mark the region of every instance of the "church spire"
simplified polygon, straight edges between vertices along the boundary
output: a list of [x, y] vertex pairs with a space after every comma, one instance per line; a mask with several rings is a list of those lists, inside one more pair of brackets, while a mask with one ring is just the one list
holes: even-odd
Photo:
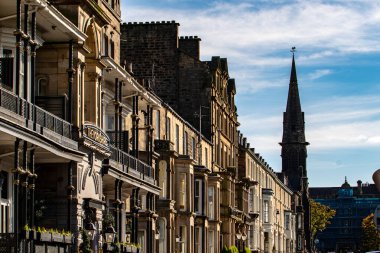
[[296, 72], [295, 55], [294, 56], [295, 50], [294, 46], [291, 51], [293, 53], [292, 58], [292, 65], [290, 77], [288, 96], [286, 111], [284, 114], [284, 127], [282, 143], [295, 143], [293, 142], [301, 143], [305, 143], [304, 124], [304, 115], [301, 108], [300, 98], [299, 94], [297, 76]]
[[286, 110], [283, 117], [283, 135], [281, 144], [282, 148], [282, 170], [288, 178], [290, 189], [298, 191], [301, 189], [301, 178], [307, 177], [306, 160], [307, 154], [307, 150], [306, 148], [309, 143], [306, 142], [305, 135], [304, 113], [302, 112], [298, 87], [295, 59], [295, 46], [292, 49], [292, 65], [291, 69], [287, 103]]

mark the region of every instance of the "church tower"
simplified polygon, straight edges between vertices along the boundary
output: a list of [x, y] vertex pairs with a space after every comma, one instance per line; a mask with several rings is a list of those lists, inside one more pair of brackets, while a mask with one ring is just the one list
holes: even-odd
[[305, 132], [304, 111], [302, 113], [299, 93], [294, 55], [295, 48], [291, 51], [293, 52], [292, 65], [286, 111], [283, 116], [283, 136], [281, 144], [282, 150], [281, 154], [282, 158], [282, 171], [288, 179], [288, 186], [294, 191], [301, 191], [302, 186], [301, 179], [307, 176], [306, 164], [307, 150], [306, 146], [310, 144], [305, 139]]
[[294, 56], [295, 48], [294, 46], [292, 49], [293, 56], [288, 95], [287, 106], [283, 116], [283, 136], [281, 144], [282, 148], [281, 154], [282, 158], [282, 172], [287, 180], [287, 185], [294, 193], [294, 198], [297, 227], [296, 235], [297, 237], [297, 252], [310, 252], [311, 245], [310, 238], [310, 215], [309, 196], [307, 172], [306, 160], [307, 156], [307, 147], [310, 143], [306, 142], [305, 133], [304, 111], [302, 112], [298, 87], [295, 60]]

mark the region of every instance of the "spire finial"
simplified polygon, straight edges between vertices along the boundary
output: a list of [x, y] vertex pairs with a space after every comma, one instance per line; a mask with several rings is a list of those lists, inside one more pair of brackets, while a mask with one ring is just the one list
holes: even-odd
[[291, 53], [292, 51], [293, 57], [296, 51], [296, 47], [294, 46], [293, 46], [290, 51]]
[[292, 66], [291, 70], [290, 83], [293, 84], [297, 84], [296, 65], [295, 67], [295, 56], [294, 56], [296, 51], [296, 47], [294, 45], [290, 51], [292, 54]]
[[345, 176], [345, 183], [347, 183], [347, 176]]

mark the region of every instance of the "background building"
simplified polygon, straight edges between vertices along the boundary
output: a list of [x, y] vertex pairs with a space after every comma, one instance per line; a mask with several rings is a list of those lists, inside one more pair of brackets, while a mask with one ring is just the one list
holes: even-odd
[[361, 225], [363, 218], [374, 212], [377, 206], [380, 205], [380, 194], [377, 190], [374, 184], [364, 184], [359, 180], [357, 181], [357, 185], [351, 187], [346, 178], [341, 187], [310, 187], [310, 196], [315, 201], [328, 206], [336, 211], [336, 215], [332, 218], [331, 223], [323, 232], [317, 233], [316, 237], [320, 242], [315, 246], [323, 252], [328, 252], [333, 251], [341, 253], [342, 252], [358, 252], [360, 249], [362, 230]]

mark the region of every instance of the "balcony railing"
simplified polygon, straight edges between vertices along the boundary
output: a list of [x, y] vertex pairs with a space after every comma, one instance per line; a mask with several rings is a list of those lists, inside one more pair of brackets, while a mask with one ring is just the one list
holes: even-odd
[[0, 233], [0, 253], [3, 253], [16, 252], [16, 237], [14, 233]]
[[35, 105], [30, 103], [23, 99], [17, 96], [13, 93], [1, 87], [0, 88], [0, 107], [1, 107], [25, 119], [25, 120], [29, 120], [37, 124], [41, 127], [48, 129], [58, 134], [71, 139], [72, 125], [68, 122], [50, 113]]
[[110, 139], [110, 144], [116, 146], [114, 147], [119, 146], [122, 151], [127, 152], [129, 151], [128, 147], [129, 133], [128, 131], [122, 131], [118, 134], [121, 134], [118, 136], [116, 131], [106, 131], [106, 132]]
[[124, 166], [122, 166], [122, 168], [123, 172], [131, 175], [135, 177], [138, 177], [150, 183], [155, 184], [153, 168], [145, 163], [139, 160], [127, 153], [111, 145], [110, 147], [111, 155], [109, 159], [117, 162]]

